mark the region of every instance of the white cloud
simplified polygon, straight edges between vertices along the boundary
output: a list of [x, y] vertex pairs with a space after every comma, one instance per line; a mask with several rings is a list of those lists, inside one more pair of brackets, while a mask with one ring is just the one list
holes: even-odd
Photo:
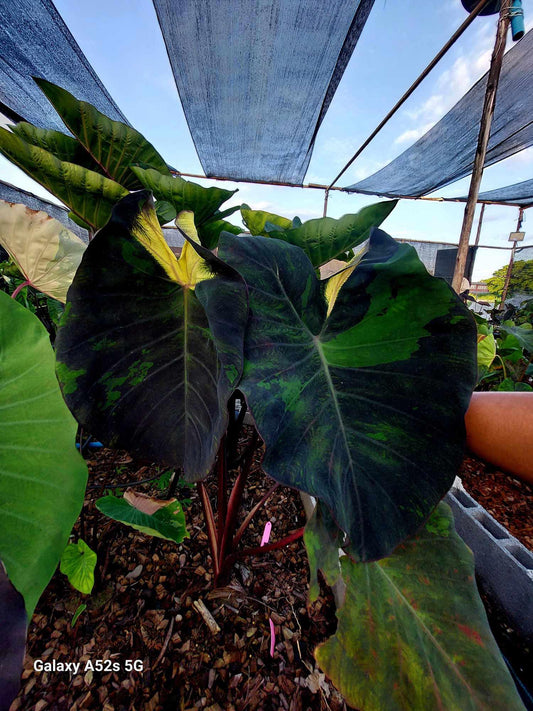
[[406, 130], [395, 139], [395, 144], [410, 143], [418, 139], [446, 114], [483, 75], [489, 69], [493, 38], [493, 28], [487, 23], [478, 29], [471, 44], [455, 60], [450, 68], [442, 72], [435, 81], [435, 91], [426, 99], [413, 108], [405, 111], [404, 115], [418, 124], [414, 127]]
[[429, 122], [429, 123], [422, 125], [417, 128], [408, 130], [401, 134], [395, 139], [394, 143], [397, 144], [408, 143], [412, 143], [422, 136], [428, 131], [432, 128], [435, 122]]

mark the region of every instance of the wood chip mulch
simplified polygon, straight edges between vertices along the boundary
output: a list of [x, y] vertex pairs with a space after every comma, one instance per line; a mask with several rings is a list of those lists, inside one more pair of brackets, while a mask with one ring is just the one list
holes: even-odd
[[459, 474], [466, 490], [498, 521], [527, 548], [533, 551], [533, 487], [521, 479], [509, 473], [504, 472], [483, 461], [471, 456], [466, 456]]
[[[157, 468], [133, 461], [126, 453], [104, 450], [90, 455], [88, 488], [82, 515], [75, 527], [76, 541], [79, 535], [98, 553], [95, 586], [91, 595], [83, 595], [71, 588], [65, 576], [57, 571], [38, 604], [29, 629], [22, 688], [10, 711], [151, 711], [207, 709], [211, 711], [309, 710], [346, 711], [350, 708], [317, 667], [312, 650], [335, 631], [334, 602], [327, 592], [312, 606], [307, 605], [308, 571], [307, 558], [301, 538], [282, 550], [241, 561], [225, 586], [214, 591], [204, 523], [195, 489], [185, 487], [176, 493], [179, 499], [190, 498], [186, 513], [189, 536], [181, 545], [142, 534], [103, 516], [94, 505], [95, 500], [121, 482], [144, 480], [157, 474]], [[297, 492], [280, 487], [257, 516], [241, 544], [258, 546], [267, 520], [272, 522], [272, 542], [305, 524], [305, 515]], [[244, 507], [248, 511], [272, 485], [257, 467], [250, 477]], [[79, 673], [34, 671], [34, 660], [81, 663]], [[202, 601], [221, 629], [218, 633], [211, 632], [194, 602]], [[144, 483], [135, 489], [164, 498], [166, 493]], [[86, 662], [102, 660], [103, 671], [85, 671]], [[276, 643], [273, 658], [270, 654], [270, 619], [274, 624]], [[73, 627], [70, 622], [80, 603], [88, 605]], [[142, 665], [142, 671], [125, 671], [126, 659]], [[115, 662], [121, 670], [112, 671]]]
[[[21, 691], [9, 711], [153, 711], [206, 709], [210, 711], [349, 711], [349, 707], [316, 666], [312, 650], [335, 631], [334, 603], [326, 588], [314, 606], [307, 603], [308, 563], [301, 539], [284, 549], [241, 561], [224, 587], [214, 590], [203, 518], [195, 489], [184, 487], [177, 491], [178, 499], [191, 499], [185, 511], [190, 537], [180, 545], [143, 535], [102, 515], [95, 507], [95, 500], [117, 485], [153, 478], [161, 471], [156, 466], [134, 461], [124, 452], [101, 450], [89, 458], [89, 484], [82, 514], [75, 527], [75, 540], [81, 536], [98, 554], [95, 588], [90, 596], [75, 591], [60, 572], [56, 572], [38, 605], [30, 626]], [[528, 485], [468, 456], [460, 474], [466, 489], [531, 550], [533, 542], [532, 517], [533, 490]], [[256, 518], [242, 542], [246, 546], [257, 546], [267, 520], [272, 522], [272, 541], [282, 537], [306, 523], [298, 493], [280, 486]], [[247, 488], [244, 508], [248, 511], [272, 484], [260, 470], [258, 459]], [[34, 660], [81, 663], [78, 673], [33, 670]], [[212, 633], [198, 608], [197, 602], [203, 603], [221, 629]], [[135, 489], [164, 499], [166, 493], [149, 482], [136, 485]], [[274, 656], [270, 656], [270, 619], [274, 625], [276, 637]], [[73, 615], [81, 603], [87, 606], [72, 627]], [[126, 660], [130, 660], [141, 669], [126, 671]], [[87, 662], [92, 662], [95, 670], [85, 669]]]

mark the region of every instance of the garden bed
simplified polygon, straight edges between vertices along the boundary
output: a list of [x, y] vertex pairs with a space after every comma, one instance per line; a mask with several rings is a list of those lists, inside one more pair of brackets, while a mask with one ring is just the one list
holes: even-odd
[[[71, 588], [65, 576], [57, 571], [38, 605], [30, 627], [21, 691], [10, 711], [76, 711], [81, 708], [102, 711], [156, 711], [167, 708], [224, 710], [287, 709], [292, 711], [322, 709], [337, 711], [349, 708], [316, 667], [312, 654], [315, 645], [335, 631], [332, 597], [321, 597], [311, 608], [307, 604], [308, 565], [302, 539], [283, 549], [241, 562], [225, 587], [213, 593], [206, 535], [195, 489], [182, 488], [177, 497], [192, 499], [185, 513], [191, 537], [180, 546], [141, 534], [100, 514], [94, 504], [108, 486], [157, 476], [157, 467], [133, 462], [126, 453], [102, 450], [89, 459], [90, 479], [82, 515], [75, 528], [76, 540], [79, 535], [99, 554], [93, 595], [84, 596]], [[286, 488], [279, 488], [253, 522], [242, 543], [258, 546], [266, 520], [272, 521], [272, 541], [305, 524], [305, 517], [298, 493]], [[33, 663], [36, 659], [68, 662], [106, 660], [119, 662], [122, 671], [112, 673], [34, 672]], [[247, 511], [271, 485], [256, 465], [243, 503]], [[203, 601], [222, 630], [213, 635], [194, 606], [195, 600]], [[142, 661], [144, 671], [128, 673], [122, 669], [127, 659]], [[270, 657], [270, 617], [275, 625], [276, 641], [274, 656]], [[88, 605], [72, 629], [71, 620], [81, 601]], [[161, 496], [164, 492], [147, 483], [137, 489]]]
[[[90, 477], [83, 512], [75, 527], [76, 540], [79, 535], [98, 553], [96, 584], [91, 596], [84, 596], [71, 588], [65, 576], [57, 571], [38, 605], [30, 627], [21, 691], [11, 711], [76, 711], [82, 709], [109, 711], [158, 711], [162, 709], [261, 710], [349, 709], [316, 666], [311, 651], [334, 631], [333, 601], [326, 591], [312, 607], [307, 604], [308, 562], [301, 539], [286, 548], [238, 564], [226, 586], [213, 592], [204, 525], [195, 489], [181, 488], [177, 497], [191, 500], [186, 513], [191, 538], [179, 546], [163, 540], [147, 537], [100, 515], [94, 504], [107, 487], [155, 478], [162, 471], [152, 465], [133, 461], [126, 453], [103, 450], [89, 456]], [[521, 503], [521, 496], [530, 503], [531, 488], [471, 458], [466, 458], [461, 474], [466, 487], [478, 498], [477, 488], [487, 497], [484, 504], [500, 521], [506, 515], [511, 532], [531, 548], [531, 507]], [[251, 525], [243, 544], [258, 545], [266, 521], [271, 520], [273, 541], [306, 523], [298, 493], [280, 486]], [[492, 611], [495, 632], [504, 652], [516, 665], [527, 651], [519, 646], [511, 629], [497, 611]], [[257, 459], [244, 502], [247, 511], [273, 483], [263, 476]], [[32, 664], [36, 660], [81, 663], [80, 672], [35, 672]], [[198, 600], [203, 601], [222, 630], [213, 634], [193, 604]], [[85, 662], [102, 660], [120, 665], [120, 671], [84, 671]], [[152, 482], [139, 483], [136, 489], [159, 496], [165, 493]], [[270, 657], [270, 618], [275, 625], [276, 641], [274, 656]], [[124, 671], [126, 659], [143, 665], [143, 671]], [[81, 602], [88, 606], [72, 628], [71, 620]]]

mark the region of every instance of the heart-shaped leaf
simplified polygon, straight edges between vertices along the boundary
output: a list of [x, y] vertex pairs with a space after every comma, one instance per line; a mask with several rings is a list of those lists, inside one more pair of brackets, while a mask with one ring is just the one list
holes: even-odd
[[164, 175], [156, 170], [142, 168], [136, 165], [132, 170], [143, 186], [152, 192], [157, 200], [163, 200], [172, 204], [178, 213], [185, 210], [194, 212], [196, 226], [199, 227], [216, 213], [221, 204], [228, 200], [237, 191], [231, 191], [215, 187], [206, 188], [196, 183], [185, 180], [181, 177]]
[[97, 554], [87, 545], [83, 539], [79, 539], [77, 543], [69, 543], [63, 552], [60, 562], [60, 572], [67, 576], [70, 583], [73, 587], [84, 594], [91, 594], [94, 584], [94, 572], [97, 561]]
[[65, 406], [54, 373], [54, 356], [46, 330], [35, 316], [4, 293], [0, 293], [0, 341], [2, 352], [2, 366], [0, 386], [0, 497], [1, 505], [0, 528], [0, 558], [4, 561], [10, 580], [24, 598], [29, 619], [41, 594], [51, 578], [67, 542], [68, 536], [81, 508], [87, 477], [87, 467], [74, 447], [77, 425]]
[[482, 334], [478, 334], [477, 351], [477, 359], [479, 368], [485, 371], [485, 370], [489, 368], [496, 356], [496, 342], [492, 332], [486, 335]]
[[102, 228], [109, 219], [113, 205], [128, 193], [124, 187], [100, 174], [75, 164], [62, 161], [44, 149], [29, 143], [0, 126], [0, 152], [21, 169], [57, 197], [94, 230]]
[[243, 275], [249, 289], [250, 317], [245, 340], [245, 365], [239, 389], [244, 393], [266, 447], [264, 469], [276, 480], [315, 495], [328, 506], [337, 524], [348, 534], [359, 559], [368, 560], [386, 556], [427, 517], [451, 485], [462, 456], [464, 440], [464, 417], [476, 379], [476, 334], [474, 320], [455, 294], [442, 280], [430, 277], [411, 246], [398, 244], [384, 233], [375, 229], [367, 253], [340, 289], [330, 313], [311, 263], [301, 249], [272, 238], [220, 236], [219, 256]]
[[177, 500], [165, 501], [162, 506], [156, 507], [153, 513], [148, 513], [131, 504], [125, 497], [117, 497], [110, 494], [97, 500], [96, 505], [98, 509], [107, 516], [111, 518], [149, 535], [180, 543], [189, 535], [186, 527], [184, 514], [181, 505]]
[[[326, 217], [309, 220], [298, 227], [293, 227], [289, 220], [267, 213], [242, 210], [243, 218], [252, 233], [269, 235], [299, 247], [306, 253], [314, 267], [319, 267], [336, 258], [365, 241], [369, 236], [371, 229], [380, 225], [396, 206], [397, 201], [384, 201], [365, 207], [355, 214], [349, 214], [337, 219]], [[273, 231], [266, 229], [266, 223], [271, 221], [275, 218], [274, 224], [283, 228]], [[290, 223], [285, 227], [286, 222]]]
[[533, 354], [533, 327], [531, 324], [527, 323], [520, 326], [516, 326], [511, 322], [505, 322], [499, 326], [500, 330], [507, 334], [509, 336], [513, 336], [521, 348], [525, 349]]
[[476, 588], [472, 553], [455, 532], [451, 512], [447, 505], [440, 504], [420, 533], [406, 541], [389, 557], [375, 563], [357, 564], [347, 556], [341, 558], [342, 575], [346, 586], [345, 602], [337, 612], [338, 624], [336, 634], [315, 650], [316, 660], [351, 705], [366, 711], [447, 709], [461, 711], [488, 711], [494, 709], [524, 711], [515, 687], [491, 633], [484, 608]]
[[131, 164], [141, 163], [149, 165], [162, 173], [171, 175], [166, 163], [150, 142], [146, 140], [142, 134], [126, 124], [108, 118], [89, 103], [80, 101], [67, 91], [43, 79], [36, 78], [35, 81], [54, 107], [67, 127], [101, 167], [102, 172], [109, 178], [114, 180], [130, 190], [143, 188], [130, 169]]
[[[246, 288], [241, 278], [206, 249], [187, 243], [178, 262], [164, 240], [149, 193], [142, 191], [128, 195], [118, 204], [108, 225], [95, 236], [86, 251], [69, 292], [66, 310], [56, 341], [57, 372], [67, 404], [80, 422], [101, 441], [173, 467], [183, 466], [188, 480], [199, 480], [209, 473], [227, 422], [227, 399], [237, 384], [242, 368], [242, 344], [247, 315]], [[199, 282], [198, 250], [205, 264], [205, 280]]]
[[28, 281], [38, 290], [64, 303], [67, 292], [86, 246], [79, 238], [58, 221], [50, 217], [44, 212], [31, 210], [24, 205], [11, 203], [0, 200], [0, 243], [8, 252]]

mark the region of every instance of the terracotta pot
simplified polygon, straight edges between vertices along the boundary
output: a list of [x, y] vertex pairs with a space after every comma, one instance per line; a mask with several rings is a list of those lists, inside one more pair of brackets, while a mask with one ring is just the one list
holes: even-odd
[[467, 445], [474, 454], [506, 471], [513, 473], [533, 485], [533, 392], [474, 392], [465, 419], [467, 434]]

